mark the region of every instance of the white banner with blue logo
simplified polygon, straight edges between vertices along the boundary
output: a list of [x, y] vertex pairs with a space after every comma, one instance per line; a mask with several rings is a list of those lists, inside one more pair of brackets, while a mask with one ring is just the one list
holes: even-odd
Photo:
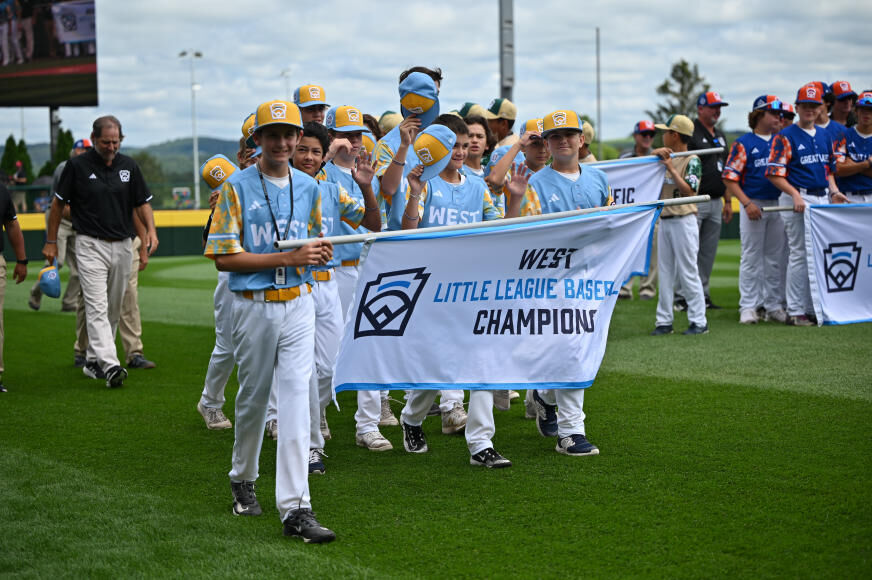
[[820, 325], [872, 322], [872, 204], [811, 205], [805, 211], [806, 243], [810, 283], [815, 312]]
[[622, 282], [632, 274], [647, 271], [653, 228], [661, 208], [657, 205], [615, 210], [555, 220], [462, 231], [387, 238], [373, 242], [360, 271], [356, 294], [347, 322], [334, 373], [335, 391], [370, 389], [431, 389], [584, 388], [592, 384], [604, 355], [610, 320]]
[[618, 205], [625, 204], [653, 202], [660, 198], [665, 172], [665, 166], [657, 159], [648, 158], [632, 158], [614, 161], [595, 163], [590, 165], [605, 172], [611, 189], [614, 204]]

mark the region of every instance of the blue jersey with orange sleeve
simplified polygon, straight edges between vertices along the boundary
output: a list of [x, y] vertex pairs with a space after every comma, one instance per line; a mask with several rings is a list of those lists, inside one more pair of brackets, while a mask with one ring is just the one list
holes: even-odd
[[[857, 131], [856, 126], [846, 130], [845, 144], [842, 153], [846, 158], [854, 162], [862, 163], [872, 155], [872, 135], [863, 136]], [[872, 194], [872, 178], [862, 173], [858, 173], [850, 176], [838, 178], [837, 181], [840, 191], [844, 193], [863, 194], [867, 195]]]
[[765, 176], [772, 139], [765, 139], [753, 133], [747, 133], [735, 141], [732, 147], [726, 164], [721, 179], [738, 182], [744, 192], [748, 197], [756, 199], [777, 199], [781, 193]]
[[[317, 237], [321, 231], [322, 225], [320, 190], [316, 181], [304, 173], [291, 168], [290, 185], [280, 188], [267, 179], [261, 180], [256, 164], [235, 173], [222, 184], [204, 254], [209, 257], [247, 252], [261, 254], [277, 253], [272, 244], [278, 238], [289, 240]], [[229, 286], [232, 291], [259, 290], [293, 287], [313, 280], [308, 268], [287, 268], [285, 284], [276, 285], [274, 269], [251, 272], [231, 272]], [[293, 193], [293, 214], [291, 214], [291, 189]]]
[[832, 151], [832, 143], [829, 133], [818, 126], [813, 136], [796, 124], [787, 127], [774, 137], [765, 176], [784, 176], [793, 187], [811, 190], [821, 190], [828, 187], [827, 175], [834, 173], [835, 167]]

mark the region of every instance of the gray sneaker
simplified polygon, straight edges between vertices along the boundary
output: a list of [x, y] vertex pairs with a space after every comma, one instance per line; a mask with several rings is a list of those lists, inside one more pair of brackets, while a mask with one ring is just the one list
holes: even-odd
[[442, 430], [443, 434], [451, 434], [459, 432], [465, 428], [467, 420], [467, 415], [461, 403], [455, 402], [454, 406], [450, 411], [442, 413]]
[[234, 500], [232, 511], [234, 515], [258, 516], [262, 514], [262, 510], [257, 500], [255, 490], [255, 484], [251, 481], [235, 482], [231, 481], [231, 489]]
[[215, 408], [205, 407], [202, 402], [198, 402], [197, 409], [203, 418], [208, 429], [213, 430], [220, 430], [232, 428], [232, 424], [220, 408]]
[[265, 427], [267, 436], [273, 440], [277, 440], [277, 419], [271, 419], [266, 422]]
[[506, 411], [510, 410], [511, 399], [509, 390], [494, 390], [493, 393], [493, 406], [497, 409], [501, 411]]
[[356, 442], [357, 446], [366, 448], [372, 451], [386, 451], [394, 449], [392, 445], [378, 430], [361, 434], [356, 436]]
[[399, 423], [390, 406], [390, 398], [383, 398], [381, 401], [381, 406], [380, 419], [378, 425], [381, 426], [398, 426]]
[[332, 438], [332, 434], [328, 425], [326, 418], [326, 414], [322, 413], [320, 417], [320, 426], [319, 426], [322, 436], [325, 440], [329, 440]]

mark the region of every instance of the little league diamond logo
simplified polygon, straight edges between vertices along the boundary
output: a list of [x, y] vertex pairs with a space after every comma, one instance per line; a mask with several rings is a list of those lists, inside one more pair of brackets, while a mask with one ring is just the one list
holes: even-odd
[[224, 179], [226, 175], [222, 167], [220, 166], [216, 166], [210, 171], [210, 175], [217, 181], [220, 181]]
[[379, 274], [376, 279], [366, 284], [359, 302], [354, 332], [354, 339], [370, 336], [403, 336], [404, 332], [423, 289], [430, 275], [423, 267]]
[[824, 268], [826, 276], [827, 288], [828, 293], [853, 291], [856, 280], [862, 248], [858, 246], [856, 242], [846, 242], [842, 243], [831, 243], [824, 252]]
[[285, 104], [280, 102], [270, 104], [270, 108], [272, 119], [277, 120], [282, 120], [286, 119], [286, 112], [287, 108]]
[[130, 178], [130, 171], [128, 170], [119, 170], [119, 175], [121, 182], [125, 183], [129, 182]]
[[417, 151], [417, 155], [422, 162], [426, 165], [431, 165], [434, 161], [433, 157], [428, 148], [423, 147]]
[[567, 117], [566, 113], [562, 112], [557, 112], [552, 115], [553, 122], [555, 127], [565, 126], [567, 123]]
[[360, 111], [352, 108], [347, 110], [347, 114], [349, 122], [360, 123]]
[[309, 93], [310, 99], [314, 100], [318, 100], [321, 99], [321, 95], [320, 88], [318, 87], [309, 87]]
[[537, 131], [541, 132], [540, 133], [544, 131], [544, 124], [542, 120], [540, 119], [536, 121], [536, 125]]
[[806, 90], [806, 94], [807, 98], [812, 99], [816, 99], [817, 97], [817, 92], [816, 88], [812, 87], [808, 87]]

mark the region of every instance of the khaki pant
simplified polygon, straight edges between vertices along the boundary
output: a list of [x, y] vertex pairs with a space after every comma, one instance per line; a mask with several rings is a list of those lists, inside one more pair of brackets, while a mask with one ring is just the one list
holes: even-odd
[[[132, 247], [132, 260], [130, 273], [121, 306], [120, 318], [118, 328], [121, 335], [122, 343], [126, 356], [127, 364], [134, 355], [143, 355], [143, 350], [140, 312], [138, 304], [138, 275], [140, 263], [140, 255], [141, 241], [139, 237], [134, 237]], [[76, 334], [77, 338], [74, 348], [75, 354], [85, 355], [89, 344], [87, 328], [84, 313], [84, 300], [80, 295], [79, 302], [80, 306], [77, 310]]]
[[119, 364], [115, 344], [115, 335], [119, 320], [126, 287], [131, 274], [130, 270], [133, 259], [132, 242], [128, 240], [112, 242], [80, 234], [76, 236], [76, 254], [78, 262], [84, 306], [84, 314], [88, 340], [86, 357], [90, 361], [96, 360], [104, 372]]

